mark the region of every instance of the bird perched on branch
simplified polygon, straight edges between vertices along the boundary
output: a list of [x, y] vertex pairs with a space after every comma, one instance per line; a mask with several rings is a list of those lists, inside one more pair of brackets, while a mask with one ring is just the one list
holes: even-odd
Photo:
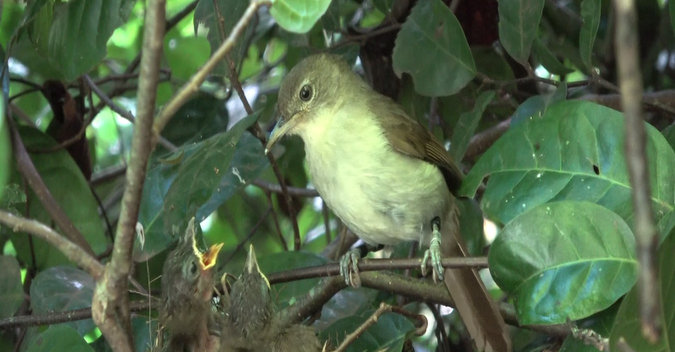
[[212, 308], [211, 301], [214, 285], [214, 273], [217, 256], [223, 244], [212, 245], [206, 252], [201, 252], [196, 246], [194, 216], [189, 222], [188, 226], [183, 236], [179, 238], [176, 248], [169, 254], [164, 264], [161, 283], [162, 289], [162, 294], [160, 314], [160, 322], [168, 332], [168, 342], [165, 350], [170, 352], [199, 351], [210, 351], [217, 350], [213, 344], [218, 342], [218, 338], [211, 335], [210, 331], [214, 330], [215, 313]]
[[[502, 318], [475, 271], [470, 269], [444, 269], [441, 264], [442, 257], [467, 255], [459, 234], [458, 211], [452, 192], [461, 184], [462, 173], [442, 146], [429, 131], [407, 115], [397, 103], [373, 90], [336, 55], [320, 54], [308, 57], [294, 67], [283, 80], [279, 91], [277, 107], [280, 116], [267, 144], [266, 152], [284, 135], [298, 135], [304, 140], [306, 159], [312, 181], [321, 196], [340, 219], [365, 242], [372, 245], [391, 245], [404, 241], [418, 240], [429, 247], [423, 260], [422, 271], [426, 271], [427, 259], [430, 259], [433, 275], [443, 279], [470, 334], [479, 350], [498, 351], [510, 351], [511, 343]], [[358, 254], [353, 251], [342, 262], [343, 274], [348, 281], [357, 270]]]
[[236, 282], [232, 285], [222, 327], [220, 346], [222, 352], [238, 351], [265, 352], [317, 352], [321, 350], [321, 346], [313, 328], [299, 324], [283, 325], [275, 309], [270, 293], [270, 286], [268, 280], [259, 268], [253, 247], [251, 244], [243, 272]]

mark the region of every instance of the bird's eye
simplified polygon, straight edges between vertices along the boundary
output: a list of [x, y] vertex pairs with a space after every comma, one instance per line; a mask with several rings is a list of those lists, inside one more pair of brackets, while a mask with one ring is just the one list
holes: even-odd
[[191, 277], [196, 275], [198, 270], [197, 264], [196, 261], [192, 260], [190, 263], [189, 272]]
[[299, 98], [303, 101], [309, 101], [312, 97], [312, 89], [310, 85], [306, 84], [301, 89], [299, 93]]

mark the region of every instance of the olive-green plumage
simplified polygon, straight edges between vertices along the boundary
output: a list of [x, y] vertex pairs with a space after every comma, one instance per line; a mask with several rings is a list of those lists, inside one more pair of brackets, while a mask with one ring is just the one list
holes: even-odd
[[[441, 262], [442, 257], [466, 255], [459, 232], [458, 211], [453, 194], [461, 182], [461, 172], [440, 143], [422, 126], [392, 100], [373, 90], [337, 55], [319, 54], [308, 57], [296, 65], [285, 77], [280, 88], [277, 105], [280, 117], [267, 145], [268, 150], [285, 135], [299, 135], [304, 142], [306, 159], [313, 185], [337, 216], [366, 243], [389, 245], [405, 241], [417, 240], [430, 247], [425, 253], [423, 273], [429, 256], [435, 278], [442, 277], [452, 296], [470, 334], [479, 350], [506, 351], [511, 349], [509, 337], [502, 318], [475, 271], [468, 269], [443, 269]], [[347, 268], [351, 259], [351, 270], [356, 271], [357, 255], [351, 254], [340, 268]], [[349, 273], [349, 283], [359, 284]]]

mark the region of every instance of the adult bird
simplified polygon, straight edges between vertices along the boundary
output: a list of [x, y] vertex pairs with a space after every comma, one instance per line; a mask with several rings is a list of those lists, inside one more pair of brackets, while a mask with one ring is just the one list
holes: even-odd
[[321, 351], [321, 346], [313, 328], [302, 324], [296, 324], [284, 325], [276, 311], [270, 292], [270, 285], [265, 275], [260, 271], [253, 246], [251, 244], [246, 260], [244, 270], [236, 282], [232, 285], [229, 295], [229, 300], [222, 326], [220, 352], [316, 352]]
[[[365, 242], [372, 245], [392, 245], [404, 241], [418, 240], [429, 247], [422, 262], [423, 274], [430, 259], [434, 277], [442, 277], [470, 334], [479, 350], [498, 351], [510, 351], [511, 343], [502, 318], [476, 272], [470, 269], [444, 269], [441, 264], [442, 257], [467, 255], [459, 232], [458, 211], [452, 191], [461, 184], [462, 173], [442, 146], [429, 131], [407, 115], [397, 103], [373, 90], [337, 55], [319, 54], [304, 59], [289, 72], [280, 86], [277, 109], [280, 116], [266, 147], [267, 152], [283, 135], [299, 135], [304, 142], [306, 159], [312, 181], [319, 193], [338, 217]], [[358, 256], [353, 250], [347, 257], [346, 263], [351, 262], [351, 271], [356, 272]], [[342, 272], [348, 281], [352, 274]]]
[[164, 264], [161, 282], [162, 292], [160, 315], [160, 324], [165, 327], [168, 333], [168, 341], [164, 351], [174, 352], [211, 351], [216, 350], [218, 339], [213, 334], [215, 318], [211, 300], [215, 282], [214, 273], [217, 256], [223, 244], [212, 245], [205, 253], [199, 250], [196, 243], [194, 217], [189, 221], [186, 231], [179, 239], [176, 248], [168, 255]]

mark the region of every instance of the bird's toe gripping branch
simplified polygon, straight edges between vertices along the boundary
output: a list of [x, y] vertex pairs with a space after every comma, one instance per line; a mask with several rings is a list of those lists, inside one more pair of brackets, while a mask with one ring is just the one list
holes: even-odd
[[361, 286], [361, 282], [358, 267], [358, 262], [361, 258], [359, 249], [351, 249], [344, 255], [340, 259], [340, 273], [344, 280], [347, 285], [355, 288]]
[[437, 280], [442, 281], [444, 269], [442, 265], [441, 242], [440, 221], [437, 217], [432, 220], [432, 237], [430, 241], [429, 249], [426, 250], [422, 261], [421, 268], [422, 275], [426, 276], [427, 270], [427, 262], [430, 261], [432, 268], [432, 274], [434, 282]]

